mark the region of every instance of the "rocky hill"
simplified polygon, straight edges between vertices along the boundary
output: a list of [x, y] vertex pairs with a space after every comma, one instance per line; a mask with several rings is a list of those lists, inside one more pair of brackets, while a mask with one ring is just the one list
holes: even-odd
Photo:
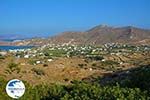
[[121, 27], [117, 28], [107, 26], [99, 25], [101, 26], [97, 26], [85, 32], [66, 32], [54, 37], [53, 37], [48, 40], [52, 40], [55, 43], [65, 43], [70, 42], [80, 44], [95, 44], [95, 45], [108, 43], [112, 43], [112, 42], [116, 43], [139, 44], [146, 44], [150, 43], [150, 30], [142, 29], [130, 26], [125, 27]]
[[112, 27], [104, 25], [100, 25], [83, 32], [64, 32], [60, 34], [46, 39], [42, 39], [38, 38], [32, 39], [12, 43], [15, 45], [42, 45], [50, 43], [59, 44], [65, 44], [63, 43], [70, 44], [87, 44], [98, 45], [108, 43], [116, 43], [133, 44], [142, 44], [146, 45], [147, 43], [149, 46], [150, 42], [150, 30], [146, 29], [143, 29], [130, 26], [122, 27]]

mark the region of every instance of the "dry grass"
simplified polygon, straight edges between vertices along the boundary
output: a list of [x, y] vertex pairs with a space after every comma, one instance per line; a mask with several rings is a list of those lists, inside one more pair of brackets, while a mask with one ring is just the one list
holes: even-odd
[[[60, 57], [56, 59], [55, 59], [51, 62], [45, 63], [48, 65], [45, 67], [42, 65], [44, 64], [32, 65], [28, 63], [28, 59], [20, 58], [19, 59], [11, 56], [9, 56], [2, 60], [0, 60], [0, 76], [1, 76], [8, 80], [14, 78], [16, 78], [27, 81], [28, 82], [31, 84], [50, 83], [56, 83], [67, 84], [71, 82], [73, 80], [80, 80], [84, 78], [88, 77], [92, 75], [100, 75], [98, 74], [104, 75], [101, 73], [107, 73], [107, 71], [102, 69], [100, 70], [95, 69], [91, 70], [88, 69], [91, 68], [93, 63], [101, 64], [103, 62], [99, 61], [91, 61], [85, 62], [85, 59], [81, 57], [74, 57], [70, 58]], [[122, 61], [126, 63], [123, 64], [118, 66], [123, 68], [121, 69], [127, 69], [131, 67], [136, 67], [138, 63], [145, 64], [150, 64], [150, 60], [147, 59], [149, 59], [150, 55], [148, 52], [148, 54], [140, 53], [133, 53], [126, 57], [126, 56], [119, 55], [121, 56], [107, 55], [104, 58], [108, 60], [119, 61], [120, 61], [120, 57]], [[13, 62], [18, 64], [18, 68], [20, 68], [20, 72], [18, 73], [15, 71], [11, 73], [7, 73], [7, 67], [10, 62]], [[39, 69], [43, 71], [45, 73], [42, 75], [38, 75], [31, 69]], [[78, 65], [80, 64], [87, 65], [82, 68]], [[136, 64], [132, 63], [135, 62], [136, 62]], [[99, 66], [102, 67], [106, 67], [104, 66]], [[147, 60], [145, 60], [146, 58]]]

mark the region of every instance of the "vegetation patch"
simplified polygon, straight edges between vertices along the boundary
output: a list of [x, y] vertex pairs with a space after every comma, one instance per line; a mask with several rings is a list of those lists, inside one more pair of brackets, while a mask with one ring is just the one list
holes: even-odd
[[39, 76], [44, 75], [45, 75], [45, 74], [44, 70], [37, 68], [32, 68], [31, 70], [37, 74], [35, 75], [41, 75]]
[[0, 59], [5, 59], [5, 57], [0, 54]]
[[6, 71], [7, 72], [10, 74], [11, 74], [11, 72], [17, 71], [17, 73], [19, 73], [21, 69], [17, 66], [20, 65], [13, 62], [12, 62], [8, 64]]

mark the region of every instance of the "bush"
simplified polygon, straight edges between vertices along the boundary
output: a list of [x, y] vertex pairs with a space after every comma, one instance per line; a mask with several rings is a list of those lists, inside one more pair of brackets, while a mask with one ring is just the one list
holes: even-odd
[[3, 57], [0, 53], [0, 59], [5, 59], [4, 56]]
[[43, 67], [48, 67], [48, 64], [43, 64]]
[[[98, 84], [91, 84], [82, 82], [75, 81], [73, 84], [65, 86], [66, 85], [38, 85], [33, 87], [28, 84], [24, 82], [26, 87], [26, 91], [24, 95], [19, 99], [22, 100], [59, 100], [149, 100], [150, 98], [150, 96], [144, 91], [142, 91], [138, 88], [123, 88], [118, 85], [114, 86], [101, 86]], [[0, 80], [0, 84], [1, 82], [0, 88], [0, 92], [1, 92], [0, 96], [0, 100], [10, 100], [10, 98], [6, 95], [5, 90], [6, 81], [1, 79]]]
[[[119, 80], [124, 83], [123, 84], [115, 82], [115, 84], [107, 85], [109, 84], [102, 86], [97, 83], [87, 83], [80, 81], [73, 81], [71, 84], [67, 85], [58, 85], [60, 84], [54, 85], [38, 85], [33, 87], [26, 83], [25, 82], [26, 90], [26, 91], [24, 95], [19, 99], [22, 100], [65, 100], [150, 100], [149, 90], [150, 88], [149, 82], [150, 82], [149, 76], [150, 78], [150, 69], [148, 65], [147, 67], [143, 67], [135, 69], [130, 75], [132, 77], [127, 81], [128, 80], [125, 81]], [[0, 78], [0, 100], [12, 100], [6, 95], [5, 90], [6, 82], [5, 80]], [[32, 69], [32, 70], [41, 75], [42, 71], [38, 69]]]
[[6, 88], [7, 81], [5, 80], [1, 77], [0, 78], [0, 100], [11, 100], [7, 98], [9, 98], [5, 91], [5, 86]]
[[93, 63], [92, 66], [94, 66], [94, 67], [98, 65], [95, 63]]
[[87, 66], [87, 64], [78, 64], [79, 67], [82, 68], [85, 66]]
[[109, 60], [105, 60], [107, 61], [102, 62], [102, 65], [105, 65], [103, 66], [108, 65], [118, 65], [119, 63], [115, 61]]
[[[148, 65], [146, 66], [145, 66], [137, 68], [130, 72], [131, 73], [127, 76], [129, 77], [121, 80], [116, 81], [120, 83], [119, 84], [122, 86], [125, 86], [131, 88], [135, 88], [136, 87], [141, 89], [142, 90], [148, 90], [150, 94], [150, 66]], [[119, 82], [120, 81], [122, 82]]]
[[38, 75], [45, 75], [45, 73], [42, 69], [38, 69], [34, 68], [32, 69], [30, 69]]
[[89, 59], [98, 61], [103, 59], [105, 59], [101, 56], [96, 55], [94, 56], [95, 55], [88, 57]]
[[32, 65], [36, 64], [36, 60], [30, 60], [27, 62], [31, 65]]
[[132, 89], [130, 88], [121, 88], [119, 85], [110, 87], [111, 86], [107, 86], [103, 87], [97, 84], [90, 84], [81, 82], [77, 82], [73, 84], [68, 86], [57, 86], [51, 87], [48, 93], [49, 93], [45, 98], [44, 96], [42, 100], [132, 100], [141, 99], [146, 100], [148, 99], [148, 95], [144, 92], [137, 88]]
[[18, 74], [20, 72], [20, 68], [17, 66], [19, 65], [13, 62], [10, 63], [8, 65], [9, 70], [8, 68], [7, 71], [10, 70], [9, 72], [11, 73], [12, 72], [17, 71]]

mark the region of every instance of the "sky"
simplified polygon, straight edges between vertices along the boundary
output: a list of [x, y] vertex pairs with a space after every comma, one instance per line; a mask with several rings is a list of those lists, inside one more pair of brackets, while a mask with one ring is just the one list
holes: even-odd
[[66, 31], [85, 31], [97, 25], [103, 24], [113, 26], [133, 26], [150, 29], [150, 0], [0, 0], [0, 34], [19, 34], [27, 36], [49, 36], [57, 34]]

